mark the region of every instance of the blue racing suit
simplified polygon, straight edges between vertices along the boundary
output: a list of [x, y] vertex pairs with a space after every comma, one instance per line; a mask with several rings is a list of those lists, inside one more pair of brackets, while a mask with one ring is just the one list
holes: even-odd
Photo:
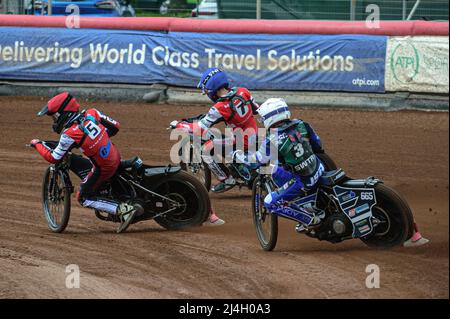
[[271, 212], [291, 217], [307, 225], [311, 224], [313, 217], [310, 212], [304, 211], [301, 207], [299, 211], [293, 211], [285, 203], [303, 197], [309, 190], [314, 189], [320, 177], [325, 170], [324, 165], [315, 154], [322, 151], [322, 144], [320, 138], [315, 132], [309, 124], [300, 120], [291, 120], [284, 123], [276, 129], [271, 130], [258, 151], [251, 157], [247, 159], [251, 162], [255, 162], [259, 165], [268, 163], [275, 160], [275, 168], [272, 174], [272, 179], [279, 188], [267, 195], [264, 201], [264, 206]]

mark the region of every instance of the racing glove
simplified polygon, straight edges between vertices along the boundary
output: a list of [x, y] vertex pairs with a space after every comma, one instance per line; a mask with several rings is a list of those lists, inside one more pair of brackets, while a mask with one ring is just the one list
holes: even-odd
[[30, 141], [30, 146], [34, 148], [36, 148], [37, 143], [38, 144], [39, 144], [43, 143], [38, 139], [34, 139]]
[[253, 170], [258, 168], [262, 165], [257, 159], [256, 155], [254, 154], [251, 155], [245, 154], [245, 152], [241, 150], [236, 150], [238, 151], [234, 151], [232, 157], [235, 162], [245, 164], [249, 169]]

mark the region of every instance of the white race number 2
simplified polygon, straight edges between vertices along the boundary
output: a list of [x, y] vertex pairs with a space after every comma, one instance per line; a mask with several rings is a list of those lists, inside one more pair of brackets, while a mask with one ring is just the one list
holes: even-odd
[[249, 106], [246, 104], [242, 103], [236, 108], [238, 113], [240, 116], [241, 117], [245, 117], [245, 116], [249, 111]]

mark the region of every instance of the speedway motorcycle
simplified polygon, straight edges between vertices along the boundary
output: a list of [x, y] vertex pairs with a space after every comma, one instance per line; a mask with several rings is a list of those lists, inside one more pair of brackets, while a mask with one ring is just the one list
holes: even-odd
[[[252, 192], [252, 208], [253, 220], [258, 240], [262, 248], [267, 251], [273, 250], [276, 246], [278, 233], [278, 217], [286, 218], [300, 223], [296, 231], [317, 239], [336, 243], [351, 239], [359, 239], [369, 246], [380, 248], [389, 248], [401, 245], [414, 234], [414, 219], [408, 203], [394, 190], [384, 184], [381, 180], [371, 177], [364, 179], [350, 179], [341, 168], [324, 172], [316, 189], [308, 193], [304, 197], [281, 204], [290, 209], [279, 210], [275, 213], [268, 212], [263, 204], [265, 196], [277, 188], [270, 175], [260, 174], [254, 181]], [[321, 222], [313, 226], [303, 225], [300, 211], [321, 216]]]
[[[208, 191], [211, 189], [212, 179], [211, 171], [208, 166], [203, 160], [201, 156], [202, 148], [204, 144], [207, 140], [201, 139], [200, 143], [194, 143], [194, 136], [189, 124], [202, 119], [206, 115], [202, 114], [195, 117], [183, 119], [180, 121], [173, 121], [168, 128], [168, 130], [180, 129], [184, 131], [186, 134], [180, 142], [180, 149], [179, 154], [181, 161], [180, 165], [182, 169], [200, 180]], [[249, 169], [245, 164], [232, 162], [225, 164], [220, 163], [219, 165], [224, 165], [236, 181], [235, 187], [252, 189], [255, 179], [259, 176], [256, 170]], [[336, 164], [330, 156], [324, 152], [316, 154], [320, 159], [324, 165], [326, 170], [332, 170], [337, 168]], [[183, 156], [182, 150], [186, 150], [186, 145], [188, 146], [188, 157]], [[230, 188], [224, 191], [232, 189]]]
[[[115, 175], [108, 181], [103, 184], [98, 193], [103, 197], [141, 206], [141, 213], [136, 215], [132, 223], [148, 220], [154, 220], [163, 227], [169, 230], [181, 229], [187, 227], [200, 225], [208, 218], [210, 211], [210, 202], [208, 194], [203, 185], [192, 176], [182, 171], [180, 167], [165, 166], [146, 166], [138, 156], [130, 160], [122, 161]], [[74, 191], [69, 172], [72, 171], [81, 178], [85, 178], [70, 165], [72, 161], [81, 156], [68, 152], [60, 163], [49, 165], [45, 172], [42, 187], [42, 198], [44, 214], [51, 231], [59, 233], [64, 231], [69, 222], [71, 206], [71, 195]], [[103, 221], [120, 223], [119, 217], [95, 209], [95, 216]], [[46, 146], [53, 148], [57, 147], [57, 142], [45, 141]]]

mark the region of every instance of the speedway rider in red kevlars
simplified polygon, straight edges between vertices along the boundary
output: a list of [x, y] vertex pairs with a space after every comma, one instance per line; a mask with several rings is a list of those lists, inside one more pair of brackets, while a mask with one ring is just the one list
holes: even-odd
[[249, 145], [256, 142], [257, 127], [257, 123], [254, 116], [257, 112], [258, 105], [254, 101], [253, 97], [247, 89], [242, 87], [236, 87], [230, 88], [228, 78], [225, 72], [217, 68], [209, 68], [203, 74], [198, 84], [198, 88], [205, 94], [215, 103], [209, 110], [207, 114], [197, 122], [190, 124], [193, 131], [201, 132], [203, 137], [211, 127], [220, 122], [224, 122], [227, 128], [232, 128], [234, 135], [232, 139], [223, 136], [208, 140], [204, 145], [202, 149], [202, 158], [208, 166], [220, 183], [212, 187], [211, 191], [217, 193], [226, 191], [234, 186], [236, 182], [227, 169], [222, 163], [215, 162], [213, 158], [215, 146], [222, 149], [222, 155], [228, 155], [224, 153], [225, 145], [233, 146], [237, 144], [236, 138], [243, 138], [242, 144], [244, 148], [243, 152], [248, 150]]
[[62, 160], [65, 154], [74, 148], [79, 148], [88, 159], [78, 156], [71, 156], [71, 167], [79, 176], [83, 178], [77, 198], [81, 205], [88, 208], [97, 209], [112, 214], [117, 214], [122, 221], [117, 232], [122, 232], [127, 228], [135, 216], [137, 209], [131, 205], [100, 197], [95, 191], [116, 173], [121, 160], [120, 154], [116, 146], [111, 142], [110, 137], [114, 136], [120, 130], [120, 123], [104, 115], [96, 109], [90, 109], [79, 112], [79, 102], [67, 92], [54, 96], [38, 114], [38, 116], [48, 115], [54, 119], [53, 131], [61, 135], [57, 146], [54, 150], [35, 138], [30, 143], [44, 159], [53, 164]]

